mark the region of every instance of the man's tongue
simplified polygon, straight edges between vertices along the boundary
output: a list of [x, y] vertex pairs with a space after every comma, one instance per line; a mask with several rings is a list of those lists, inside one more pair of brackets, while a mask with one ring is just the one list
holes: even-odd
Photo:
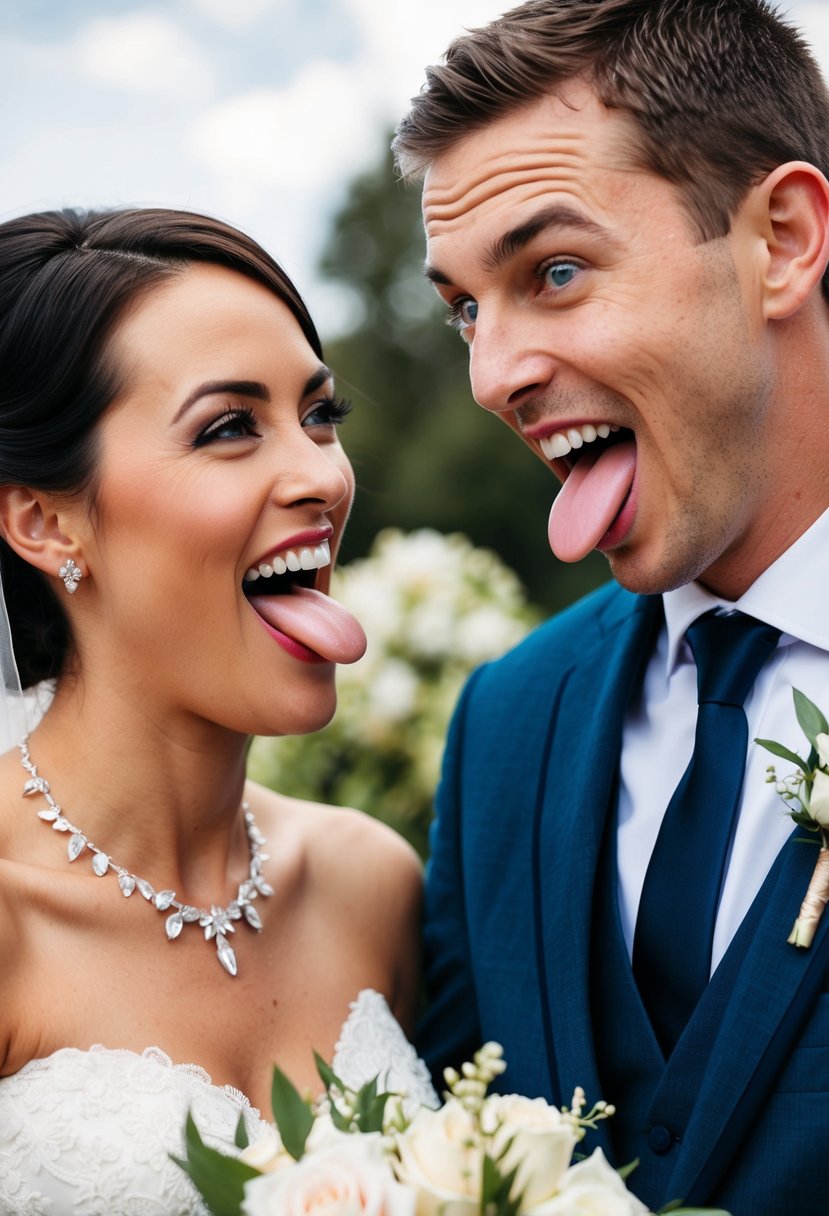
[[294, 586], [289, 593], [272, 596], [254, 596], [249, 599], [256, 612], [273, 628], [293, 639], [329, 661], [349, 665], [361, 658], [365, 651], [367, 643], [363, 629], [354, 617], [339, 603], [318, 590]]
[[636, 468], [636, 441], [628, 440], [581, 456], [557, 495], [550, 513], [548, 528], [549, 543], [556, 556], [562, 561], [571, 562], [580, 560], [598, 545], [622, 507], [631, 489]]

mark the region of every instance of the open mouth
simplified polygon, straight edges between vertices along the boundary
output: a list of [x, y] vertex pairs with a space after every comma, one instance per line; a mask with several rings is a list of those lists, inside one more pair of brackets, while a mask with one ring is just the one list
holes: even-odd
[[292, 656], [306, 662], [353, 663], [363, 656], [366, 646], [366, 638], [360, 625], [347, 610], [318, 587], [319, 571], [331, 565], [330, 545], [325, 539], [316, 545], [285, 549], [248, 568], [242, 581], [245, 596], [273, 639]]
[[637, 464], [637, 446], [633, 431], [609, 422], [568, 427], [538, 440], [543, 456], [554, 464], [563, 484], [553, 504], [548, 527], [548, 537], [554, 553], [563, 561], [578, 561], [595, 548], [607, 549], [623, 540], [631, 529], [635, 512], [634, 484]]
[[316, 588], [317, 572], [331, 564], [329, 541], [324, 541], [317, 545], [285, 550], [249, 568], [244, 575], [243, 589], [248, 598], [270, 595], [289, 595], [295, 587]]
[[549, 460], [565, 460], [567, 466], [571, 471], [582, 456], [593, 453], [597, 454], [603, 449], [632, 437], [632, 433], [614, 424], [604, 423], [595, 425], [589, 424], [569, 428], [539, 440], [539, 445], [545, 457]]

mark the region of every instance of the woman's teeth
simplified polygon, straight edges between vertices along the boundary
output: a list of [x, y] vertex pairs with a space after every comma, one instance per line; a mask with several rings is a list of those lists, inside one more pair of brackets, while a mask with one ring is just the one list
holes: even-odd
[[330, 564], [330, 547], [327, 540], [313, 548], [305, 547], [298, 550], [289, 549], [273, 556], [269, 561], [264, 561], [246, 571], [244, 578], [244, 582], [252, 582], [260, 578], [270, 578], [275, 575], [281, 575], [285, 573], [320, 569]]
[[592, 443], [598, 438], [605, 439], [613, 432], [618, 432], [620, 427], [616, 425], [602, 424], [595, 426], [591, 424], [586, 424], [579, 427], [573, 427], [546, 437], [539, 440], [539, 445], [545, 457], [550, 460], [561, 458], [568, 455], [572, 450], [581, 448], [585, 444]]

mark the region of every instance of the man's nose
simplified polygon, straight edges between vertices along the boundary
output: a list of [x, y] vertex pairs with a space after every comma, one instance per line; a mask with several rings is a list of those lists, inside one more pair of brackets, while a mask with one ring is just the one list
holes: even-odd
[[543, 341], [524, 324], [481, 318], [476, 326], [474, 336], [470, 346], [470, 376], [472, 391], [477, 403], [491, 412], [500, 413], [514, 410], [529, 398], [538, 395], [548, 387], [555, 374], [557, 362], [552, 353], [544, 348]]

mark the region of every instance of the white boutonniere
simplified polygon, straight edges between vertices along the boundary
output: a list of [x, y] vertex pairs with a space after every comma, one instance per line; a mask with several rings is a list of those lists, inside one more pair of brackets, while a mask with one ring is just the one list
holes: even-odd
[[810, 748], [807, 760], [774, 740], [760, 739], [754, 740], [773, 754], [795, 765], [795, 771], [780, 781], [773, 765], [767, 769], [767, 781], [775, 784], [778, 793], [787, 805], [793, 821], [815, 836], [820, 849], [814, 872], [794, 926], [787, 940], [791, 944], [803, 948], [810, 947], [829, 896], [829, 723], [819, 708], [797, 689], [793, 689], [795, 712]]

